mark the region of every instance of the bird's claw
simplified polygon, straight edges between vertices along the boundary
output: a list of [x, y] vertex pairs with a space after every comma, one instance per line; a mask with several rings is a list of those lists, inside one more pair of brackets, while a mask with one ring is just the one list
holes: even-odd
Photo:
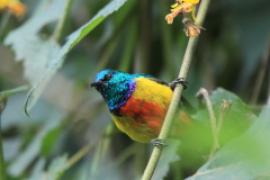
[[188, 84], [188, 82], [184, 79], [186, 78], [177, 78], [177, 79], [172, 81], [169, 85], [172, 89], [175, 89], [176, 85], [178, 84], [182, 85], [184, 89], [186, 89]]
[[151, 140], [151, 144], [156, 147], [161, 148], [165, 147], [166, 145], [167, 147], [167, 142], [166, 144], [165, 140], [161, 139], [157, 139], [159, 138]]

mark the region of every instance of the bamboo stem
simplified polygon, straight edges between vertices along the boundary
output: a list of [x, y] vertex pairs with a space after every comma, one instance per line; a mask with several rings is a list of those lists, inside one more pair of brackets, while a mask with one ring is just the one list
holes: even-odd
[[[173, 121], [173, 117], [177, 109], [177, 106], [179, 102], [181, 95], [182, 95], [183, 87], [178, 85], [175, 89], [173, 95], [170, 105], [166, 114], [164, 122], [159, 135], [158, 139], [162, 140], [166, 139], [168, 135]], [[183, 59], [183, 60], [178, 77], [181, 78], [186, 79], [190, 66], [194, 50], [198, 40], [198, 37], [190, 37], [188, 43]], [[155, 146], [153, 150], [147, 165], [144, 171], [144, 173], [142, 177], [142, 180], [150, 180], [153, 175], [162, 152], [162, 148]], [[211, 0], [202, 0], [202, 1], [199, 8], [197, 18], [195, 24], [201, 26], [205, 18], [206, 14], [210, 1]]]

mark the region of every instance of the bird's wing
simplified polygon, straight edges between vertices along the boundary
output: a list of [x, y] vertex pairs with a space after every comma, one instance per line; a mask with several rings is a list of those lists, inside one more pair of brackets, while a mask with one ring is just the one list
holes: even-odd
[[[181, 96], [181, 100], [179, 105], [183, 107], [187, 110], [187, 109], [191, 112], [193, 112], [194, 108], [191, 104], [187, 99], [187, 98], [184, 97], [186, 96]], [[162, 85], [164, 85], [170, 87], [173, 92], [173, 89], [170, 85], [170, 84], [164, 81], [154, 77], [149, 76], [147, 77], [146, 78], [158, 83]]]

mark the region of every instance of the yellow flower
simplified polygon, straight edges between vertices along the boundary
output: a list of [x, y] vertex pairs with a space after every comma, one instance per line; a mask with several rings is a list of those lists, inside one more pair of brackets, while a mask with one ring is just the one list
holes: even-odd
[[177, 0], [177, 2], [182, 3], [187, 3], [185, 2], [191, 3], [195, 5], [198, 4], [200, 0]]
[[195, 14], [196, 6], [200, 1], [201, 0], [176, 0], [176, 3], [171, 6], [171, 13], [168, 14], [165, 18], [168, 24], [172, 24], [175, 17], [179, 15], [181, 13], [192, 13], [193, 18], [195, 18]]
[[6, 9], [10, 11], [10, 12], [18, 17], [20, 17], [24, 15], [26, 11], [26, 6], [18, 0], [0, 0], [0, 10]]

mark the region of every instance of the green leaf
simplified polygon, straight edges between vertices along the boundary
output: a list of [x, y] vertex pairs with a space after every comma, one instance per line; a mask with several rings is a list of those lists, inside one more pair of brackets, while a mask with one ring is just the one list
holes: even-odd
[[28, 20], [24, 25], [9, 34], [5, 41], [5, 45], [11, 45], [15, 52], [17, 61], [23, 61], [24, 69], [24, 76], [30, 83], [32, 87], [28, 94], [25, 110], [28, 113], [40, 96], [47, 84], [53, 76], [62, 65], [63, 64], [65, 55], [94, 29], [106, 19], [106, 18], [125, 4], [128, 0], [114, 0], [109, 3], [94, 16], [91, 20], [67, 37], [67, 42], [60, 48], [58, 44], [52, 39], [43, 39], [39, 34], [40, 30], [46, 25], [59, 19], [63, 11], [65, 1], [57, 0], [49, 1], [51, 0], [44, 0], [42, 4], [33, 17]]
[[[208, 157], [212, 147], [213, 142], [212, 141], [213, 139], [211, 131], [210, 120], [208, 111], [204, 103], [201, 108], [198, 109], [194, 115], [192, 115], [193, 123], [188, 127], [184, 129], [181, 135], [181, 139], [182, 143], [179, 149], [181, 156], [181, 162], [185, 168], [193, 171], [194, 170], [199, 167], [205, 162], [205, 158]], [[221, 88], [219, 88], [213, 92], [210, 97], [217, 120], [220, 122], [221, 107], [224, 100], [230, 103], [230, 107], [224, 112], [223, 124], [220, 131], [219, 135], [219, 139], [221, 146], [226, 144], [236, 138], [242, 135], [251, 125], [251, 124], [256, 117], [253, 114], [247, 105], [238, 97], [234, 94]]]
[[51, 164], [50, 164], [47, 174], [46, 172], [48, 179], [49, 180], [54, 180], [59, 179], [62, 175], [67, 166], [68, 158], [67, 160], [67, 155], [62, 155], [61, 157], [55, 158]]
[[52, 61], [48, 65], [48, 67], [45, 72], [42, 73], [42, 77], [39, 80], [33, 87], [30, 91], [28, 95], [28, 99], [26, 105], [26, 112], [28, 112], [36, 102], [37, 100], [40, 96], [46, 85], [53, 76], [62, 65], [64, 61], [65, 55], [94, 29], [107, 17], [124, 5], [127, 1], [128, 0], [114, 0], [109, 3], [102, 9], [88, 22], [70, 35], [68, 36], [67, 41], [61, 48], [58, 52], [51, 57]]
[[42, 178], [42, 174], [43, 174], [46, 162], [44, 158], [40, 158], [35, 164], [32, 170], [30, 176], [26, 179], [31, 180], [41, 179], [46, 178], [44, 177]]
[[[16, 61], [22, 61], [24, 69], [24, 77], [30, 84], [33, 88], [35, 86], [41, 81], [44, 74], [50, 66], [53, 59], [59, 51], [60, 47], [53, 39], [45, 38], [40, 35], [40, 31], [47, 25], [58, 20], [64, 9], [64, 1], [60, 0], [44, 0], [31, 18], [27, 22], [17, 29], [9, 33], [9, 34], [5, 40], [5, 44], [11, 46], [15, 53], [16, 57]], [[43, 86], [44, 88], [47, 82], [43, 82]]]
[[[219, 122], [219, 117], [222, 112], [221, 111], [221, 107], [224, 101], [227, 101], [230, 105], [230, 107], [225, 111], [224, 118], [224, 122], [221, 131], [221, 142], [222, 140], [224, 144], [225, 143], [234, 137], [238, 136], [246, 130], [250, 125], [255, 117], [254, 115], [248, 106], [236, 95], [224, 89], [220, 88], [219, 88], [214, 91], [213, 92], [210, 97], [215, 113], [217, 119]], [[198, 111], [193, 117], [196, 121], [204, 122], [208, 124], [209, 124], [209, 115], [205, 105], [204, 104], [204, 108]]]
[[51, 121], [44, 126], [35, 137], [32, 141], [27, 147], [27, 148], [20, 153], [18, 157], [16, 157], [15, 161], [12, 162], [8, 168], [9, 173], [14, 176], [18, 176], [22, 174], [25, 170], [33, 161], [39, 154], [41, 149], [42, 144], [42, 140], [44, 140], [44, 138], [51, 130], [57, 128], [55, 127], [59, 127], [60, 121], [58, 120], [62, 118], [61, 117], [57, 117], [57, 119], [55, 118], [51, 119]]
[[34, 169], [33, 169], [32, 173], [28, 179], [31, 180], [41, 179], [52, 180], [56, 180], [60, 178], [67, 167], [68, 159], [66, 154], [56, 158], [50, 163], [47, 171], [44, 170], [45, 164], [45, 160], [43, 159], [39, 159], [39, 160], [35, 165]]
[[270, 146], [267, 141], [270, 137], [269, 129], [270, 127], [270, 106], [264, 108], [259, 117], [251, 128], [244, 134], [230, 143], [225, 146], [210, 160], [198, 170], [196, 174], [187, 179], [193, 180], [197, 180], [204, 179], [202, 180], [218, 179], [222, 180], [235, 179], [241, 179], [250, 180], [263, 178], [265, 179], [269, 179], [270, 158]]
[[49, 131], [44, 137], [42, 141], [41, 150], [41, 154], [45, 155], [43, 156], [48, 156], [53, 149], [54, 146], [56, 141], [57, 141], [59, 136], [60, 136], [61, 132], [61, 126], [58, 126], [54, 128]]

